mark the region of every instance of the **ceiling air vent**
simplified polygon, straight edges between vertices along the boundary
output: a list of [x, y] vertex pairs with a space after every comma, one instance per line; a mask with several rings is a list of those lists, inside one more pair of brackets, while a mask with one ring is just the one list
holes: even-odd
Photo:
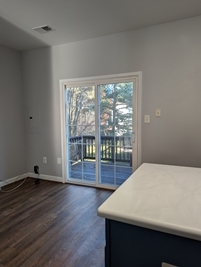
[[42, 34], [47, 33], [53, 31], [54, 31], [56, 30], [51, 27], [47, 25], [42, 25], [44, 26], [41, 26], [33, 28], [32, 29]]

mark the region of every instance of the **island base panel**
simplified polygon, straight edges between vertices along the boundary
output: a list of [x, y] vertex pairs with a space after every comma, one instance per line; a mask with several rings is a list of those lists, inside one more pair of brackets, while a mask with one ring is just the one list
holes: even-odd
[[161, 232], [116, 221], [112, 220], [106, 219], [106, 236], [105, 259], [105, 267], [153, 267], [161, 267], [163, 262], [164, 262], [181, 267], [201, 267], [201, 242], [199, 241], [174, 235]]

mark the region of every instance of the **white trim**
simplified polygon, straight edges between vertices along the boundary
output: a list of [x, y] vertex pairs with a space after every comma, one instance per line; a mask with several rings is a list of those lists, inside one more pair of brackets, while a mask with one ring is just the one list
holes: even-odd
[[[24, 173], [26, 174], [19, 175], [15, 177], [13, 177], [3, 181], [0, 181], [0, 188], [6, 185], [11, 184], [17, 181], [19, 181], [26, 178], [31, 178], [35, 179], [38, 178], [38, 175], [34, 173]], [[46, 180], [50, 181], [63, 183], [63, 178], [61, 177], [46, 175], [40, 174], [39, 177], [39, 179]]]
[[111, 186], [103, 184], [102, 186], [102, 184], [88, 183], [86, 181], [86, 183], [82, 181], [80, 182], [77, 180], [74, 181], [72, 178], [70, 181], [69, 179], [66, 183], [66, 184], [81, 185], [91, 187], [103, 189], [113, 190], [113, 191], [117, 189], [119, 187], [117, 186]]
[[[39, 179], [44, 180], [52, 181], [57, 182], [63, 183], [63, 178], [61, 177], [47, 175], [39, 174]], [[38, 175], [34, 173], [28, 173], [29, 177], [28, 175], [29, 178], [34, 178], [34, 179], [38, 178]]]
[[0, 182], [0, 187], [2, 187], [9, 184], [13, 183], [17, 181], [20, 181], [21, 180], [29, 177], [29, 174], [28, 173], [24, 173], [26, 174], [19, 175], [15, 177], [10, 178], [6, 180]]
[[[142, 84], [142, 72], [141, 71], [137, 72], [134, 72], [118, 74], [100, 76], [88, 77], [68, 79], [63, 79], [59, 81], [60, 85], [60, 102], [61, 132], [61, 136], [62, 158], [62, 179], [63, 183], [72, 183], [67, 181], [66, 172], [67, 174], [66, 147], [66, 138], [65, 115], [65, 97], [64, 99], [65, 86], [83, 85], [83, 83], [88, 85], [95, 85], [110, 82], [114, 79], [115, 82], [124, 80], [129, 80], [133, 81], [133, 78], [138, 81], [136, 83], [135, 81], [136, 89], [137, 116], [136, 129], [135, 139], [137, 143], [137, 148], [136, 146], [134, 152], [137, 157], [135, 157], [135, 170], [141, 165], [141, 118]], [[96, 185], [98, 187], [102, 187], [97, 185]], [[91, 184], [86, 184], [89, 185]]]
[[64, 88], [64, 85], [68, 84], [69, 87], [72, 83], [72, 87], [76, 82], [76, 85], [80, 84], [83, 85], [83, 82], [88, 85], [88, 83], [94, 82], [99, 83], [99, 82], [102, 83], [104, 79], [105, 80], [108, 80], [115, 79], [115, 81], [119, 78], [129, 78], [134, 76], [138, 76], [140, 77], [142, 73], [141, 71], [137, 72], [134, 72], [118, 74], [107, 75], [99, 76], [85, 77], [81, 78], [65, 79], [61, 79], [60, 82], [60, 87]]
[[60, 80], [60, 110], [61, 134], [61, 145], [62, 163], [62, 182], [65, 183], [67, 179], [66, 174], [67, 170], [66, 169], [66, 162], [65, 158], [67, 158], [63, 155], [66, 155], [66, 143], [65, 139], [66, 135], [65, 118], [65, 96], [64, 98], [65, 94], [64, 86]]
[[100, 104], [100, 89], [98, 85], [95, 91], [95, 125], [95, 143], [96, 161], [95, 163], [96, 167], [95, 171], [96, 169], [95, 185], [96, 187], [99, 183], [99, 176], [101, 168], [100, 163], [99, 165], [100, 159], [100, 152], [98, 147], [100, 142], [100, 131], [99, 127], [100, 123], [100, 119], [99, 115], [100, 109], [99, 102]]
[[141, 158], [141, 127], [142, 109], [142, 72], [138, 72], [138, 80], [137, 101], [137, 113], [138, 111], [137, 118], [137, 168], [141, 166], [142, 163]]

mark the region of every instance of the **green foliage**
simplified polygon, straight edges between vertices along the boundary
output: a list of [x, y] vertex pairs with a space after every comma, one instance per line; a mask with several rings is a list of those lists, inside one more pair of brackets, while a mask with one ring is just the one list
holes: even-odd
[[[132, 81], [127, 83], [121, 83], [100, 85], [99, 89], [100, 91], [100, 123], [101, 135], [124, 136], [130, 136], [132, 129], [132, 105], [133, 85]], [[93, 86], [88, 87], [75, 87], [67, 88], [67, 122], [69, 130], [69, 136], [91, 135], [95, 135], [95, 90]]]
[[101, 124], [104, 125], [102, 133], [103, 135], [124, 136], [130, 136], [132, 131], [132, 101], [133, 89], [133, 85], [130, 81], [130, 83], [126, 83], [110, 84], [102, 85], [100, 86], [101, 102]]

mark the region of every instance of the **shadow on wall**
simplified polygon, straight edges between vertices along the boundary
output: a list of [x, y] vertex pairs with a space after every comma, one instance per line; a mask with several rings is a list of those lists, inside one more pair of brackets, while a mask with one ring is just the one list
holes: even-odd
[[[11, 23], [5, 19], [1, 17], [0, 18], [0, 34], [1, 38], [0, 40], [0, 44], [5, 46], [16, 50], [23, 51], [34, 49], [47, 46], [47, 43], [46, 43], [38, 38], [33, 36], [29, 33], [21, 29], [15, 25]], [[32, 31], [32, 29], [29, 30]]]
[[17, 176], [26, 172], [26, 160], [25, 137], [24, 105], [24, 99], [22, 87], [21, 53], [10, 49], [3, 46], [0, 46], [0, 114], [0, 179], [4, 180], [10, 178]]
[[[52, 48], [40, 49], [23, 53], [23, 63], [24, 83], [26, 110], [27, 145], [27, 152], [28, 171], [33, 172], [33, 167], [37, 164], [40, 168], [40, 173], [42, 174], [60, 177], [62, 176], [62, 169], [60, 164], [57, 164], [57, 157], [61, 157], [61, 144], [60, 121], [60, 101], [59, 80], [55, 76], [55, 70], [53, 70], [54, 64], [54, 56], [52, 52]], [[43, 163], [43, 157], [47, 157], [47, 163]]]

